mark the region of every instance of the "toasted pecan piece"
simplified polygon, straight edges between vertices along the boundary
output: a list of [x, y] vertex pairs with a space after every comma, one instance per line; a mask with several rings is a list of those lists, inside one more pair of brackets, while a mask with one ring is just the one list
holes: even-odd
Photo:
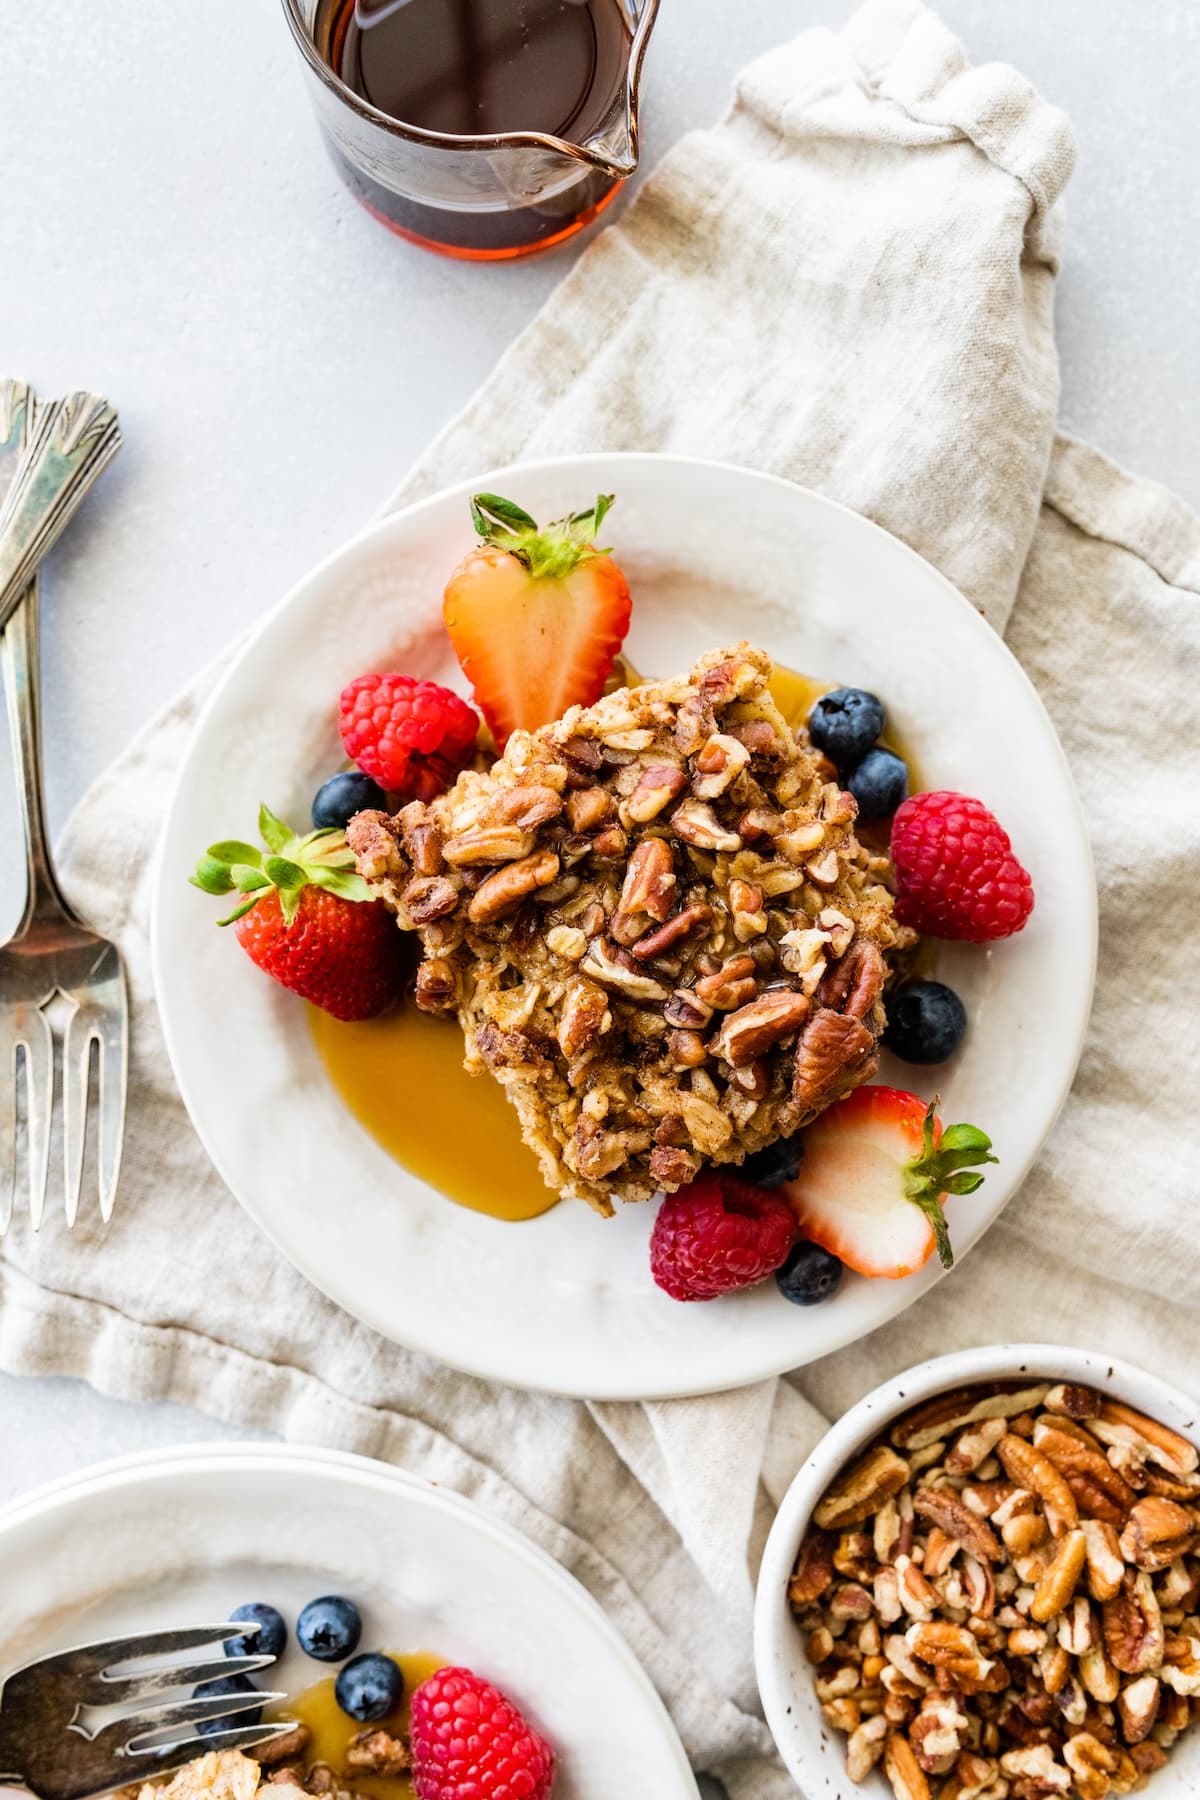
[[1133, 1506], [1120, 1539], [1120, 1548], [1125, 1560], [1144, 1570], [1155, 1571], [1166, 1568], [1173, 1562], [1193, 1550], [1197, 1540], [1197, 1525], [1194, 1515], [1173, 1500], [1147, 1495]]
[[831, 1533], [818, 1527], [810, 1530], [802, 1542], [788, 1587], [788, 1597], [791, 1604], [798, 1611], [803, 1610], [822, 1597], [835, 1581], [834, 1551], [837, 1540]]
[[1149, 1574], [1139, 1571], [1126, 1573], [1120, 1593], [1105, 1603], [1103, 1609], [1103, 1629], [1106, 1648], [1114, 1665], [1124, 1673], [1138, 1675], [1151, 1671], [1161, 1664], [1165, 1642], [1165, 1633], [1160, 1608]]
[[965, 1427], [986, 1419], [1011, 1418], [1039, 1404], [1046, 1391], [1045, 1383], [998, 1382], [990, 1384], [974, 1384], [969, 1388], [954, 1390], [938, 1395], [907, 1412], [893, 1424], [890, 1433], [891, 1441], [901, 1450], [917, 1451]]
[[982, 1562], [998, 1561], [1002, 1554], [1000, 1543], [990, 1526], [982, 1520], [950, 1489], [921, 1488], [913, 1497], [914, 1513], [939, 1527], [949, 1537], [960, 1541], [969, 1552]]
[[907, 1484], [910, 1472], [908, 1462], [887, 1446], [878, 1445], [839, 1474], [814, 1509], [814, 1520], [822, 1528], [841, 1528], [867, 1519], [890, 1497]]
[[1000, 1460], [1010, 1478], [1020, 1486], [1031, 1490], [1041, 1499], [1051, 1531], [1057, 1537], [1078, 1525], [1078, 1509], [1073, 1495], [1063, 1477], [1046, 1456], [1026, 1440], [1010, 1432], [996, 1447]]
[[1091, 1421], [1091, 1428], [1104, 1444], [1129, 1446], [1137, 1451], [1145, 1461], [1154, 1462], [1170, 1474], [1185, 1476], [1195, 1471], [1200, 1463], [1200, 1453], [1195, 1445], [1169, 1428], [1106, 1396], [1102, 1401], [1099, 1417]]

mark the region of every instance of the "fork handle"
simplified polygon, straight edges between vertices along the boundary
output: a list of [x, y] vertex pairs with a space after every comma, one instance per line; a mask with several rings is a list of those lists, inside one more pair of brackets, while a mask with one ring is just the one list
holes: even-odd
[[7, 624], [36, 568], [102, 470], [120, 447], [121, 437], [116, 412], [108, 401], [97, 395], [78, 391], [44, 408], [0, 511], [0, 630]]
[[75, 917], [60, 891], [52, 860], [46, 826], [42, 772], [40, 720], [39, 596], [35, 578], [18, 602], [0, 639], [0, 655], [26, 850], [27, 886], [24, 914], [18, 932], [23, 931], [35, 916]]

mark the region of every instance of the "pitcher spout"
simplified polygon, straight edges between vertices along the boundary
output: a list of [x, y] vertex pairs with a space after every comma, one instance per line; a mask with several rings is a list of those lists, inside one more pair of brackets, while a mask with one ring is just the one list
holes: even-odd
[[581, 157], [603, 172], [617, 179], [624, 179], [633, 174], [638, 165], [637, 124], [635, 111], [631, 101], [627, 101], [611, 114], [600, 131], [594, 134], [578, 147]]
[[623, 86], [601, 126], [575, 148], [576, 154], [610, 177], [623, 181], [635, 172], [639, 158], [639, 94], [645, 51], [658, 9], [659, 0], [621, 0], [632, 25], [628, 61]]

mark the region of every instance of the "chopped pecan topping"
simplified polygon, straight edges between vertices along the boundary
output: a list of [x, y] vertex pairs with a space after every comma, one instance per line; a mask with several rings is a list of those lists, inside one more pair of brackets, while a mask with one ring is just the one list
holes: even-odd
[[365, 1774], [396, 1778], [408, 1771], [411, 1765], [409, 1751], [402, 1739], [377, 1725], [356, 1735], [345, 1752], [345, 1768], [347, 1775]]
[[715, 1052], [736, 1069], [752, 1063], [777, 1045], [794, 1036], [798, 1032], [811, 1007], [806, 996], [782, 989], [768, 992], [725, 1016], [714, 1043]]
[[669, 918], [655, 930], [643, 936], [631, 947], [633, 956], [640, 961], [652, 960], [660, 957], [696, 932], [707, 929], [713, 918], [712, 908], [704, 902], [696, 902], [684, 908]]
[[549, 851], [537, 851], [499, 869], [485, 880], [472, 896], [468, 906], [468, 916], [475, 924], [488, 923], [514, 910], [523, 899], [554, 880], [558, 874], [560, 865], [558, 855]]
[[858, 1021], [822, 1008], [813, 1014], [804, 1028], [797, 1046], [792, 1093], [794, 1100], [805, 1116], [822, 1109], [871, 1073], [877, 1063], [876, 1038]]
[[454, 866], [509, 863], [528, 856], [535, 844], [534, 833], [511, 824], [480, 826], [463, 832], [445, 842], [442, 851], [445, 860]]
[[416, 877], [405, 888], [401, 897], [403, 908], [415, 925], [427, 924], [453, 911], [458, 904], [459, 890], [445, 877]]
[[686, 790], [688, 776], [676, 765], [658, 765], [643, 770], [625, 804], [625, 813], [629, 820], [644, 824], [655, 818]]

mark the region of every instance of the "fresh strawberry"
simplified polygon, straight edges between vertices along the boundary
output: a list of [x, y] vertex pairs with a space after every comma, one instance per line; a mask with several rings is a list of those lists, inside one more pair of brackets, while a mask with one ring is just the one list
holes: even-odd
[[915, 1095], [885, 1086], [862, 1086], [826, 1110], [805, 1132], [803, 1157], [796, 1177], [775, 1190], [787, 1196], [803, 1234], [864, 1275], [899, 1279], [923, 1267], [936, 1247], [944, 1267], [951, 1267], [954, 1259], [942, 1206], [946, 1194], [970, 1195], [985, 1177], [970, 1165], [996, 1163], [988, 1137], [973, 1125], [955, 1124], [943, 1130], [934, 1109]]
[[419, 1685], [412, 1694], [410, 1727], [413, 1787], [418, 1800], [549, 1800], [555, 1777], [554, 1751], [500, 1691], [466, 1667], [441, 1668]]
[[980, 943], [1001, 939], [1022, 930], [1034, 906], [1032, 880], [1015, 855], [1008, 835], [990, 810], [975, 798], [948, 791], [920, 793], [904, 801], [895, 812], [891, 834], [891, 855], [896, 885], [896, 917], [903, 923], [934, 937]]
[[516, 728], [533, 729], [559, 718], [572, 704], [590, 705], [599, 698], [629, 626], [631, 601], [628, 583], [608, 551], [593, 543], [614, 497], [599, 496], [593, 508], [539, 528], [531, 517], [513, 503], [495, 495], [478, 494], [471, 501], [472, 517], [482, 542], [459, 563], [446, 586], [443, 613], [448, 635], [499, 748]]
[[343, 689], [339, 705], [339, 729], [346, 752], [362, 771], [399, 799], [429, 799], [452, 782], [464, 757], [475, 745], [479, 722], [474, 709], [458, 695], [440, 684], [399, 673], [362, 674]]
[[299, 837], [266, 807], [260, 807], [259, 826], [266, 852], [236, 839], [215, 844], [200, 858], [191, 882], [209, 894], [222, 895], [237, 891], [245, 897], [220, 924], [233, 924], [239, 942], [257, 966], [288, 989], [342, 1020], [362, 1020], [382, 1012], [398, 995], [404, 967], [402, 939], [386, 906], [372, 898], [366, 883], [354, 870], [354, 859], [341, 830], [326, 828]]

